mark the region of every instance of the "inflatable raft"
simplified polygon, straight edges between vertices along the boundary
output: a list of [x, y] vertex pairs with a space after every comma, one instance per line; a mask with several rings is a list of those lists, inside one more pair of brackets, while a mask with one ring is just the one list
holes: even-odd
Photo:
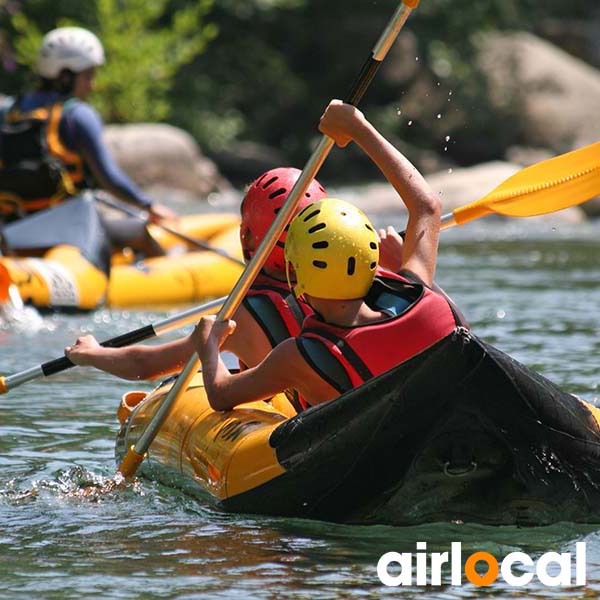
[[[150, 234], [170, 253], [165, 256], [134, 262], [132, 253], [120, 252], [112, 256], [109, 277], [75, 245], [63, 244], [53, 247], [40, 256], [0, 257], [0, 287], [5, 289], [12, 284], [16, 286], [23, 301], [43, 309], [68, 309], [93, 310], [102, 305], [113, 307], [150, 306], [201, 302], [207, 299], [226, 295], [238, 279], [242, 269], [240, 265], [214, 252], [193, 250], [179, 239], [150, 224]], [[228, 253], [238, 259], [242, 258], [239, 236], [239, 217], [232, 214], [208, 214], [182, 217], [177, 224], [178, 229], [188, 236], [205, 242]]]
[[[330, 402], [296, 415], [284, 396], [278, 396], [271, 402], [256, 402], [228, 412], [214, 412], [207, 403], [200, 373], [170, 415], [141, 466], [141, 473], [211, 500], [224, 511], [311, 518], [338, 522], [404, 525], [454, 520], [492, 524], [542, 524], [560, 521], [597, 521], [600, 515], [600, 412], [471, 334], [459, 331], [407, 362]], [[124, 396], [119, 412], [121, 427], [115, 448], [118, 463], [128, 447], [135, 443], [173, 381], [161, 383], [152, 393], [133, 392]]]

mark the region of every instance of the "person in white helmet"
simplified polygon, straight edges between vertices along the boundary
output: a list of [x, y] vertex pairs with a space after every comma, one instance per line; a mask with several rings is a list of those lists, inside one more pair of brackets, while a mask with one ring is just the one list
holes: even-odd
[[[176, 217], [169, 209], [152, 203], [117, 165], [102, 140], [103, 123], [97, 111], [85, 101], [93, 89], [96, 71], [105, 61], [104, 49], [99, 39], [90, 31], [77, 27], [61, 27], [48, 32], [43, 38], [36, 65], [39, 82], [37, 89], [12, 99], [0, 116], [0, 217], [6, 224], [56, 205], [86, 189], [100, 188], [149, 212], [149, 221], [155, 222]], [[103, 228], [114, 246], [129, 246], [147, 256], [162, 254], [160, 246], [150, 237], [141, 219], [131, 218], [110, 220], [100, 216]]]

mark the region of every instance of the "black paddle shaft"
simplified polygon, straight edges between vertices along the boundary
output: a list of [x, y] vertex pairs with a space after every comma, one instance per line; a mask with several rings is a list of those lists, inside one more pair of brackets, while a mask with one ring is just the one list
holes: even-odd
[[[115, 348], [123, 347], [144, 341], [152, 338], [157, 335], [153, 325], [148, 325], [135, 330], [115, 337], [100, 343], [101, 346]], [[59, 358], [46, 362], [41, 365], [41, 370], [45, 376], [49, 376], [76, 366], [65, 356]]]
[[351, 89], [344, 99], [344, 103], [356, 106], [359, 104], [366, 91], [382, 63], [382, 61], [377, 60], [371, 55], [364, 64], [358, 76]]

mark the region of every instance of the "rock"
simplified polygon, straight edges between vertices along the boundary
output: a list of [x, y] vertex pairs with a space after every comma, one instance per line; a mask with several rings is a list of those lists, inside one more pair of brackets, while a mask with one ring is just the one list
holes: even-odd
[[184, 190], [198, 197], [204, 197], [212, 192], [225, 190], [232, 186], [221, 176], [215, 164], [210, 160], [202, 155], [194, 139], [185, 131], [166, 124], [135, 124], [131, 125], [112, 125], [105, 128], [105, 141], [121, 168], [141, 187], [159, 186]]
[[580, 206], [581, 210], [590, 218], [600, 218], [600, 197], [597, 197], [585, 203]]
[[537, 163], [551, 158], [555, 156], [555, 153], [543, 148], [533, 148], [521, 146], [510, 146], [505, 153], [505, 157], [508, 162], [525, 167], [530, 166]]
[[236, 184], [244, 186], [254, 180], [257, 176], [270, 169], [282, 166], [290, 166], [284, 154], [277, 149], [266, 145], [248, 141], [236, 142], [234, 147], [215, 152], [213, 156], [223, 173]]
[[600, 72], [549, 43], [528, 33], [518, 32], [506, 34], [494, 33], [486, 35], [480, 43], [479, 66], [488, 79], [491, 101], [497, 108], [510, 115], [514, 122], [510, 127], [520, 127], [527, 145], [551, 148], [558, 153], [572, 148], [576, 140], [585, 134], [589, 139], [600, 140], [600, 120], [597, 115], [600, 104]]

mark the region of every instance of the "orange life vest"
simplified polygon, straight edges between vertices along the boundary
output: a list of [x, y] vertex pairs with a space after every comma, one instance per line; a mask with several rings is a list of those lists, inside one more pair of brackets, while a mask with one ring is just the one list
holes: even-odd
[[24, 113], [19, 110], [17, 101], [6, 113], [0, 131], [0, 214], [17, 216], [42, 210], [60, 202], [69, 196], [74, 195], [84, 187], [84, 164], [81, 156], [67, 149], [61, 141], [59, 134], [59, 126], [65, 103], [59, 102]]

